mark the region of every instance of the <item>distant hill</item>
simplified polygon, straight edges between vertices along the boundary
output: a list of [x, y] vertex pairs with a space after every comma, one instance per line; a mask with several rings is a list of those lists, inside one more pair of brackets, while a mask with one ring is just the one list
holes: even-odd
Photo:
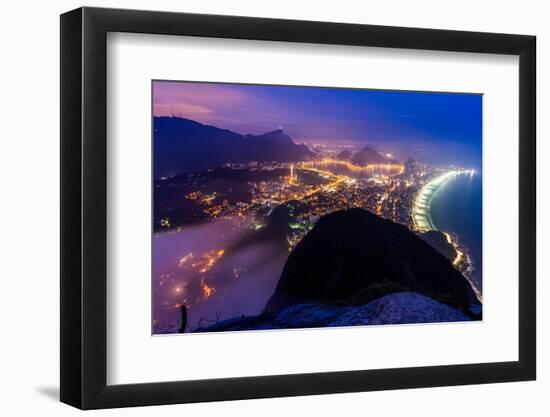
[[363, 166], [370, 164], [381, 164], [396, 163], [396, 160], [387, 158], [377, 152], [371, 148], [366, 146], [359, 151], [354, 154], [352, 158], [352, 162], [356, 165]]
[[306, 160], [315, 156], [306, 146], [297, 144], [280, 129], [261, 135], [242, 135], [228, 130], [202, 124], [189, 119], [173, 117], [154, 117], [154, 174], [155, 178], [170, 176], [182, 173], [217, 167], [229, 162], [268, 161], [274, 161], [285, 162]]
[[263, 181], [271, 181], [288, 174], [288, 169], [258, 170], [237, 170], [223, 167], [179, 174], [169, 178], [154, 181], [154, 230], [160, 230], [164, 228], [161, 224], [162, 219], [169, 218], [170, 227], [176, 228], [192, 223], [196, 223], [208, 219], [209, 215], [204, 211], [204, 207], [196, 200], [182, 197], [190, 193], [198, 191], [203, 194], [217, 193], [216, 202], [227, 200], [231, 205], [240, 202], [250, 203], [250, 182], [255, 183]]
[[352, 154], [351, 152], [347, 150], [343, 150], [337, 155], [337, 159], [342, 160], [350, 160], [352, 156]]
[[363, 209], [351, 209], [328, 214], [321, 218], [290, 254], [275, 291], [266, 306], [266, 313], [272, 314], [292, 305], [307, 303], [316, 303], [346, 305], [362, 305], [389, 293], [409, 291], [418, 293], [464, 311], [469, 311], [472, 305], [479, 305], [474, 292], [468, 282], [460, 272], [456, 270], [448, 259], [406, 227], [381, 218]]

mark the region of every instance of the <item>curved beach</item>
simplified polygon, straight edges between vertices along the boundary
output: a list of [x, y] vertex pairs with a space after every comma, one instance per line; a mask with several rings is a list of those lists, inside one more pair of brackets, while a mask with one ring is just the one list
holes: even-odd
[[436, 230], [438, 229], [433, 222], [430, 212], [430, 203], [437, 190], [447, 182], [459, 175], [464, 174], [473, 175], [474, 171], [472, 170], [454, 170], [441, 175], [432, 180], [423, 186], [414, 202], [412, 216], [415, 229], [421, 232]]
[[[420, 232], [434, 231], [438, 230], [433, 221], [430, 212], [431, 201], [436, 193], [443, 185], [457, 176], [463, 174], [472, 175], [476, 172], [473, 170], [453, 170], [440, 175], [423, 186], [414, 202], [412, 216], [415, 229]], [[461, 246], [455, 236], [448, 232], [443, 232], [449, 244], [453, 246], [456, 252], [456, 256], [452, 263], [457, 266], [464, 262], [466, 266], [463, 272], [465, 277], [469, 282], [475, 292], [478, 299], [482, 302], [482, 294], [471, 278], [473, 263], [467, 248]]]

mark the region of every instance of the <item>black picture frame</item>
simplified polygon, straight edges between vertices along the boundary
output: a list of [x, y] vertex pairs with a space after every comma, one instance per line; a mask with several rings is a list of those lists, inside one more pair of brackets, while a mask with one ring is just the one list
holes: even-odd
[[[531, 36], [286, 20], [95, 8], [84, 7], [61, 15], [61, 361], [61, 401], [81, 409], [89, 409], [321, 394], [532, 380], [536, 378], [536, 159], [535, 131], [536, 117], [536, 38]], [[517, 55], [519, 62], [519, 361], [505, 362], [265, 376], [107, 386], [107, 303], [106, 267], [107, 225], [107, 180], [106, 41], [108, 32], [120, 32], [328, 44]]]

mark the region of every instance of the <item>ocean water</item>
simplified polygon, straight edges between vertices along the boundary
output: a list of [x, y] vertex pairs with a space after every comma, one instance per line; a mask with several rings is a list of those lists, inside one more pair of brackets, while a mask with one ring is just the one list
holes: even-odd
[[473, 176], [460, 175], [449, 181], [439, 188], [431, 200], [430, 213], [435, 226], [441, 231], [451, 232], [457, 235], [460, 242], [466, 245], [469, 249], [474, 262], [473, 278], [478, 284], [478, 288], [482, 290], [482, 177], [479, 173]]

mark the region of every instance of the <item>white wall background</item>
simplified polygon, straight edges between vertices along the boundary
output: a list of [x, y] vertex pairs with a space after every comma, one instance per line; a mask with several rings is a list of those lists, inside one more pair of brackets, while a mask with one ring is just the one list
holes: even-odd
[[[79, 1], [61, 0], [54, 3], [34, 1], [3, 3], [0, 26], [1, 58], [0, 122], [1, 126], [0, 179], [2, 191], [0, 249], [0, 320], [2, 336], [0, 347], [0, 409], [4, 415], [74, 415], [78, 411], [57, 402], [59, 369], [58, 281], [59, 267], [59, 14], [82, 5]], [[550, 367], [547, 355], [550, 343], [550, 328], [545, 321], [550, 315], [550, 303], [543, 302], [550, 293], [549, 267], [542, 262], [550, 249], [550, 221], [539, 213], [550, 210], [549, 165], [543, 166], [542, 161], [550, 159], [550, 146], [542, 139], [549, 134], [549, 123], [543, 119], [550, 94], [550, 83], [543, 73], [550, 74], [550, 30], [544, 1], [528, 0], [509, 2], [501, 0], [448, 2], [416, 0], [363, 2], [343, 0], [336, 2], [282, 0], [266, 2], [251, 0], [206, 0], [191, 2], [172, 0], [150, 0], [98, 1], [88, 0], [85, 5], [317, 20], [530, 34], [538, 36], [538, 82], [539, 250], [538, 320], [539, 378], [535, 382], [291, 398], [99, 411], [98, 415], [158, 416], [167, 415], [235, 416], [306, 415], [328, 416], [348, 414], [367, 415], [420, 415], [424, 416], [515, 415], [544, 416], [550, 412]]]

